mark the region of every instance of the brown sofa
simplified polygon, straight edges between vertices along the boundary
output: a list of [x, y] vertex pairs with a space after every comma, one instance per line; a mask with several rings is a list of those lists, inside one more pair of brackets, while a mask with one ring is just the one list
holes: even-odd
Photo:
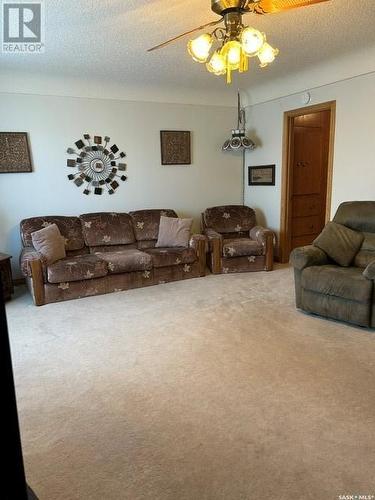
[[[155, 248], [161, 215], [178, 217], [172, 209], [163, 210], [141, 210], [128, 213], [98, 213], [84, 214], [77, 217], [57, 216], [35, 217], [23, 220], [20, 226], [23, 248], [20, 258], [21, 269], [37, 305], [157, 284], [205, 275], [205, 261], [206, 237], [198, 234], [192, 236], [188, 248]], [[41, 255], [32, 246], [31, 233], [51, 223], [56, 223], [66, 243], [67, 257], [48, 266]]]
[[256, 225], [255, 211], [250, 207], [239, 205], [226, 205], [207, 208], [202, 215], [202, 233], [208, 238], [209, 244], [208, 265], [212, 273], [226, 273], [256, 271], [264, 270], [269, 271], [273, 269], [273, 247], [274, 235], [272, 231]]
[[375, 269], [375, 201], [361, 201], [359, 202], [344, 202], [339, 207], [333, 221], [363, 234], [364, 238], [362, 245], [351, 264], [347, 267], [343, 267], [334, 262], [323, 250], [313, 245], [298, 248], [293, 250], [289, 259], [294, 269], [296, 307], [310, 313], [314, 313], [325, 317], [343, 321], [365, 327], [375, 327], [375, 298], [374, 291]]

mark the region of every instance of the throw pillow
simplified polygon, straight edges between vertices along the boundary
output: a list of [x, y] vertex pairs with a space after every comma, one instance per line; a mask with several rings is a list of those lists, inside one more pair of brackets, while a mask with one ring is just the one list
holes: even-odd
[[42, 229], [31, 233], [32, 242], [35, 249], [42, 254], [45, 258], [48, 265], [52, 264], [57, 261], [66, 257], [65, 245], [65, 241], [61, 234], [57, 225], [55, 224], [50, 224]]
[[191, 233], [191, 228], [193, 223], [193, 219], [189, 218], [185, 219], [161, 216], [160, 220], [159, 229], [158, 239], [156, 243], [155, 247], [188, 247]]
[[350, 266], [355, 256], [361, 247], [364, 237], [362, 233], [350, 229], [343, 225], [333, 222], [328, 222], [320, 235], [314, 240], [313, 245], [321, 249], [333, 260], [340, 265], [345, 267]]

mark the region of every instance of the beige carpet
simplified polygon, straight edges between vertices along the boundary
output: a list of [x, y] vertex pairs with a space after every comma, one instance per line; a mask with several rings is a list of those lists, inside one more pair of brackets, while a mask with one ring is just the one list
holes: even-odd
[[35, 308], [22, 289], [8, 307], [23, 443], [28, 481], [42, 500], [315, 500], [336, 499], [345, 494], [375, 495], [375, 333], [303, 314], [294, 309], [292, 272], [281, 266], [275, 272], [214, 276]]

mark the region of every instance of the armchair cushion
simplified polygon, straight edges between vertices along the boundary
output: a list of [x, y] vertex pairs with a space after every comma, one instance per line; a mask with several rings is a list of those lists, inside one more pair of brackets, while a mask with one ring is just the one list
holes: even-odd
[[324, 265], [329, 263], [329, 259], [327, 255], [324, 251], [317, 247], [311, 245], [307, 245], [309, 246], [300, 247], [293, 250], [290, 255], [290, 262], [293, 267], [301, 271], [307, 267], [314, 266]]
[[325, 227], [320, 235], [314, 240], [313, 245], [319, 248], [340, 265], [346, 267], [350, 265], [361, 246], [364, 239], [363, 234], [352, 230], [340, 224], [333, 222], [329, 222]]
[[203, 217], [204, 223], [207, 228], [211, 228], [220, 233], [237, 233], [250, 231], [255, 225], [255, 211], [249, 207], [240, 205], [227, 205], [225, 206], [220, 206], [208, 208], [204, 212]]
[[263, 246], [256, 241], [252, 240], [248, 238], [240, 238], [236, 239], [225, 239], [223, 242], [223, 256], [226, 257], [252, 256], [258, 256], [263, 254]]
[[[312, 291], [319, 294], [338, 297], [348, 300], [370, 303], [372, 294], [372, 290], [373, 284], [363, 276], [361, 269], [353, 267], [341, 267], [334, 265], [326, 265], [322, 266], [313, 266], [308, 268], [303, 271], [301, 279], [301, 284], [303, 289]], [[346, 307], [344, 302], [342, 308]]]

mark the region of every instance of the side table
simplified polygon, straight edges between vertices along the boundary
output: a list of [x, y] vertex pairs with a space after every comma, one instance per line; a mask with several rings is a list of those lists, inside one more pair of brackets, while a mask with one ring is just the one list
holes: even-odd
[[9, 300], [14, 292], [10, 260], [11, 262], [11, 256], [0, 252], [0, 274], [3, 287], [4, 300]]

